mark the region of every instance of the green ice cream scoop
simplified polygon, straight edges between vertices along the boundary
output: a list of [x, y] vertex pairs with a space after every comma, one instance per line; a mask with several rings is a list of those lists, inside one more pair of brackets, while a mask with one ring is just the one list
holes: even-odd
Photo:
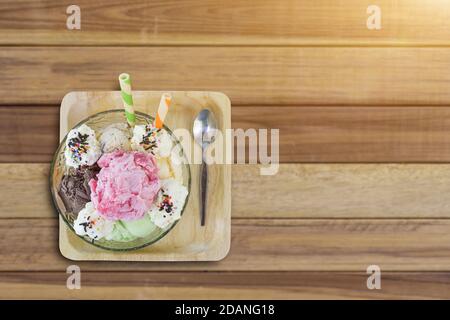
[[121, 221], [121, 222], [128, 232], [132, 235], [136, 237], [145, 237], [149, 235], [155, 230], [158, 228], [153, 224], [148, 214], [145, 214], [144, 217], [138, 220], [128, 221]]
[[133, 241], [132, 240], [136, 239], [136, 236], [132, 235], [125, 227], [121, 221], [117, 221], [114, 225], [113, 231], [106, 237], [108, 241], [109, 240], [121, 242]]

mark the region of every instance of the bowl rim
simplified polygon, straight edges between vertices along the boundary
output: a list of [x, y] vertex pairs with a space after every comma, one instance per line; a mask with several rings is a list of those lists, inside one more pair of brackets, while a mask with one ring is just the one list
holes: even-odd
[[[118, 252], [138, 250], [151, 245], [162, 239], [164, 237], [177, 225], [183, 215], [189, 200], [191, 191], [191, 169], [188, 161], [185, 165], [188, 169], [188, 192], [182, 209], [180, 215], [180, 219], [176, 220], [172, 225], [157, 237], [151, 241], [138, 246], [127, 248], [115, 248], [104, 246], [98, 243], [93, 239], [88, 240], [86, 236], [78, 235], [71, 224], [66, 218], [64, 214], [61, 211], [56, 201], [55, 189], [53, 183], [53, 176], [56, 162], [62, 148], [64, 148], [67, 137], [70, 131], [86, 123], [91, 119], [103, 114], [112, 113], [125, 113], [125, 109], [110, 109], [93, 114], [79, 122], [69, 130], [61, 141], [52, 159], [49, 175], [49, 185], [53, 206], [56, 210], [58, 214], [73, 233], [87, 243], [101, 249]], [[168, 131], [171, 137], [180, 145], [184, 160], [186, 160], [186, 155], [179, 140], [167, 126], [163, 123], [163, 128]], [[135, 113], [154, 122], [155, 118], [143, 112], [135, 111]]]

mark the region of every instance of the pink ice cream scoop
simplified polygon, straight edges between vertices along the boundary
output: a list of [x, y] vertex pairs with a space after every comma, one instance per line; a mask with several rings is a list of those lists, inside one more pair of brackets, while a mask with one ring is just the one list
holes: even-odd
[[105, 154], [98, 160], [98, 164], [101, 169], [97, 176], [97, 180], [91, 179], [89, 183], [91, 190], [91, 199], [97, 211], [106, 218], [110, 220], [133, 220], [142, 218], [153, 202], [158, 192], [160, 185], [158, 174], [158, 169], [154, 158], [150, 153], [131, 151], [133, 152], [126, 152], [118, 150], [114, 152]]

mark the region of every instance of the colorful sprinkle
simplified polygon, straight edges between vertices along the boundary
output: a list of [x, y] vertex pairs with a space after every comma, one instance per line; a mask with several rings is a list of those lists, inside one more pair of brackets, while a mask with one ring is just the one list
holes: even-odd
[[[172, 200], [172, 197], [165, 193], [166, 192], [162, 189], [161, 188], [162, 194], [162, 202], [159, 206], [159, 211], [166, 211], [166, 213], [170, 213], [172, 212], [174, 208], [174, 204]], [[165, 216], [164, 217], [165, 219]]]
[[87, 140], [89, 136], [88, 134], [82, 134], [78, 132], [77, 136], [70, 139], [67, 144], [71, 152], [72, 158], [75, 160], [81, 161], [82, 157], [82, 155], [87, 153], [90, 147], [88, 142], [87, 141]]
[[157, 135], [160, 131], [162, 129], [159, 129], [150, 124], [145, 126], [145, 133], [140, 144], [146, 151], [150, 150], [151, 153], [154, 154], [154, 150], [153, 149], [157, 147]]

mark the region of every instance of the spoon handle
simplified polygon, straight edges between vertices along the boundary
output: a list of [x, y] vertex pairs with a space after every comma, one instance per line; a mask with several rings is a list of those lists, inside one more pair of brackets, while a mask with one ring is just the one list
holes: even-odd
[[207, 186], [207, 181], [208, 179], [207, 166], [205, 162], [206, 161], [202, 161], [200, 175], [201, 173], [200, 180], [200, 194], [201, 198], [200, 201], [201, 205], [200, 214], [201, 222], [201, 226], [205, 226], [206, 212], [206, 206]]

